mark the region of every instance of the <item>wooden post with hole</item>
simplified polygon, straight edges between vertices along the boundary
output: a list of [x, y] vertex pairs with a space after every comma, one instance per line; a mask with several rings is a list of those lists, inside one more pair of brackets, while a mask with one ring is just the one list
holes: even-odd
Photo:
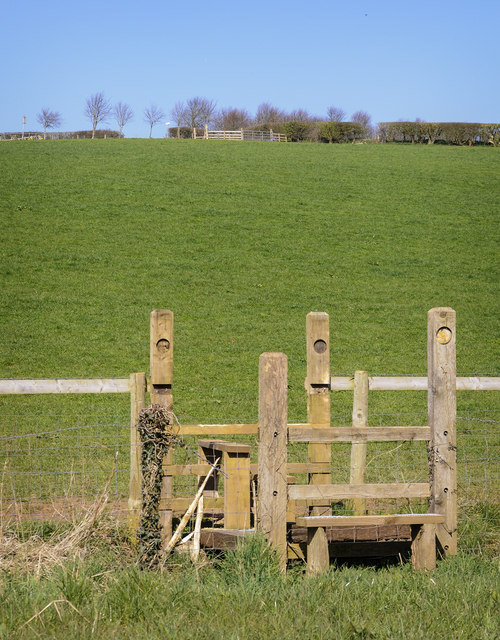
[[262, 353], [259, 360], [259, 397], [258, 430], [258, 514], [257, 529], [263, 533], [279, 554], [282, 570], [286, 569], [287, 550], [286, 529], [287, 495], [287, 373], [288, 366], [287, 356], [282, 353]]
[[[150, 403], [160, 405], [169, 411], [173, 410], [172, 384], [173, 380], [173, 323], [174, 319], [173, 312], [169, 310], [153, 310], [150, 316]], [[172, 535], [172, 510], [166, 510], [160, 513], [163, 541], [164, 545], [169, 541]], [[165, 475], [163, 479], [162, 492], [162, 499], [172, 498], [173, 477]], [[170, 450], [165, 459], [164, 464], [172, 464], [172, 453]]]
[[139, 435], [137, 429], [140, 411], [145, 407], [146, 377], [144, 373], [134, 373], [129, 376], [130, 396], [130, 476], [129, 483], [128, 516], [129, 533], [133, 544], [137, 544], [137, 533], [139, 529], [140, 521], [142, 497], [142, 482], [141, 459], [142, 448]]
[[437, 539], [442, 550], [446, 555], [457, 553], [457, 489], [456, 466], [456, 313], [452, 308], [433, 308], [428, 313], [428, 414], [431, 436], [429, 456], [430, 468], [431, 493], [430, 508], [432, 512], [442, 514], [445, 519], [444, 524], [438, 524], [436, 530]]
[[[354, 378], [354, 388], [353, 405], [352, 424], [353, 428], [368, 427], [368, 393], [369, 387], [367, 371], [356, 371]], [[359, 485], [364, 484], [365, 478], [367, 447], [367, 442], [353, 441], [351, 447], [350, 484]], [[352, 500], [354, 515], [364, 515], [366, 512], [366, 500], [362, 498], [356, 498]]]
[[[305, 384], [307, 395], [307, 411], [308, 423], [330, 427], [330, 354], [329, 317], [327, 313], [319, 312], [309, 312], [306, 318], [307, 372]], [[331, 444], [309, 443], [308, 448], [308, 461], [331, 464]], [[331, 473], [310, 473], [309, 478], [309, 484], [331, 484]], [[311, 509], [311, 515], [330, 515], [332, 510], [329, 502], [315, 504]]]

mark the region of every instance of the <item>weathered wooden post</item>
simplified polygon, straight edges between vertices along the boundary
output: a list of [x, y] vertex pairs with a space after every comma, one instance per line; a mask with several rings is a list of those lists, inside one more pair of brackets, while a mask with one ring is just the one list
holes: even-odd
[[258, 427], [258, 516], [257, 529], [263, 533], [279, 554], [282, 570], [286, 570], [287, 551], [286, 528], [287, 497], [287, 357], [284, 353], [262, 353], [259, 362], [259, 404]]
[[[330, 427], [330, 356], [329, 317], [327, 313], [319, 312], [310, 312], [306, 318], [307, 368], [307, 374], [305, 385], [307, 392], [307, 409], [308, 423], [326, 427]], [[331, 444], [309, 443], [308, 448], [308, 462], [331, 463]], [[309, 484], [331, 484], [331, 473], [309, 473]], [[311, 515], [331, 515], [330, 503], [319, 504], [311, 508]]]
[[[367, 371], [356, 371], [354, 378], [354, 390], [353, 403], [352, 424], [353, 428], [368, 427], [368, 393], [369, 385]], [[366, 441], [353, 441], [351, 447], [350, 484], [358, 485], [364, 484], [365, 478], [367, 447]], [[356, 498], [352, 500], [353, 505], [354, 515], [364, 515], [366, 512], [366, 500], [362, 498]]]
[[[172, 394], [173, 372], [173, 324], [174, 316], [171, 310], [155, 310], [151, 312], [150, 321], [150, 404], [159, 404], [168, 411], [173, 411], [173, 398]], [[172, 534], [172, 511], [168, 509], [162, 511], [160, 515], [164, 544], [168, 542]], [[165, 475], [163, 479], [162, 492], [162, 499], [172, 497], [172, 476]], [[172, 451], [167, 454], [164, 464], [172, 464]]]
[[428, 415], [431, 432], [430, 451], [431, 511], [443, 515], [445, 519], [444, 524], [438, 524], [436, 530], [437, 539], [445, 554], [455, 554], [457, 550], [457, 490], [456, 467], [456, 314], [452, 308], [432, 308], [428, 313]]
[[130, 477], [129, 484], [128, 517], [129, 530], [131, 538], [134, 543], [137, 541], [137, 533], [139, 529], [140, 521], [142, 494], [142, 484], [141, 455], [142, 449], [139, 435], [137, 429], [140, 411], [145, 407], [146, 377], [144, 373], [135, 373], [130, 375], [129, 379], [131, 408], [130, 406]]

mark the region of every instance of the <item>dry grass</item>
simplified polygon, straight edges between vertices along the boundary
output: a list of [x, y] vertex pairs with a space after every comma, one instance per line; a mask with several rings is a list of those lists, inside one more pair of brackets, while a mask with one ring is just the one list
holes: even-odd
[[58, 566], [62, 566], [69, 559], [82, 559], [90, 549], [89, 541], [97, 542], [110, 537], [111, 532], [116, 529], [116, 524], [105, 517], [105, 509], [109, 499], [109, 488], [115, 472], [117, 455], [115, 455], [114, 464], [103, 490], [81, 520], [63, 533], [54, 533], [47, 539], [38, 534], [30, 535], [27, 539], [23, 534], [22, 529], [17, 524], [0, 522], [0, 568], [8, 572], [17, 571], [27, 571], [33, 575], [38, 576]]

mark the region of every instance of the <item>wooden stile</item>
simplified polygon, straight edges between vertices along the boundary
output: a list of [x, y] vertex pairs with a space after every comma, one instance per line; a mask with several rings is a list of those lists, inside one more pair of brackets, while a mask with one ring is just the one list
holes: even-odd
[[436, 534], [441, 547], [445, 554], [455, 554], [457, 550], [457, 489], [456, 466], [456, 324], [455, 311], [450, 308], [433, 308], [428, 313], [428, 402], [429, 424], [431, 431], [430, 453], [431, 497], [431, 511], [444, 515], [445, 523], [437, 525]]
[[286, 570], [287, 550], [286, 532], [287, 500], [287, 388], [287, 356], [282, 353], [262, 353], [259, 360], [259, 402], [258, 469], [258, 516], [257, 527], [266, 537], [279, 554], [282, 570]]
[[[306, 336], [307, 374], [305, 385], [307, 392], [307, 410], [308, 422], [327, 427], [330, 427], [330, 395], [329, 391], [330, 379], [330, 352], [329, 317], [327, 313], [319, 312], [309, 312], [306, 318]], [[312, 463], [331, 463], [331, 444], [310, 442], [308, 446], [308, 461]], [[311, 473], [309, 477], [310, 484], [327, 484], [331, 482], [331, 473]], [[332, 506], [326, 504], [312, 507], [310, 515], [330, 515]]]
[[130, 375], [130, 402], [131, 406], [130, 415], [130, 477], [129, 484], [128, 517], [129, 531], [133, 542], [137, 542], [137, 533], [139, 529], [140, 521], [142, 498], [142, 481], [141, 458], [142, 449], [140, 439], [137, 428], [138, 424], [140, 411], [145, 407], [146, 377], [144, 373], [136, 373]]
[[[153, 310], [150, 316], [150, 376], [151, 380], [150, 395], [150, 403], [160, 405], [169, 411], [173, 410], [172, 384], [173, 380], [173, 325], [174, 317], [171, 310]], [[168, 543], [172, 535], [172, 510], [166, 510], [161, 513], [161, 522], [164, 545]], [[162, 498], [168, 499], [172, 497], [172, 476], [164, 475], [162, 489]], [[172, 452], [170, 451], [165, 458], [165, 464], [172, 464]]]

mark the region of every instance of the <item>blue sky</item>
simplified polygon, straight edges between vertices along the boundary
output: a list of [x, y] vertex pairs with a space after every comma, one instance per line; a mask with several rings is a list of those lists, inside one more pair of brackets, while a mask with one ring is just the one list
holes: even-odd
[[[152, 103], [162, 108], [170, 121], [173, 104], [197, 95], [216, 100], [218, 107], [244, 107], [253, 115], [261, 102], [268, 102], [287, 111], [301, 107], [323, 118], [329, 105], [341, 106], [349, 116], [359, 109], [370, 112], [373, 122], [419, 118], [430, 121], [500, 122], [499, 48], [497, 34], [500, 15], [500, 0], [313, 0], [299, 2], [295, 0], [214, 1], [100, 0], [4, 0], [1, 11], [0, 66], [1, 76], [0, 131], [21, 131], [23, 114], [27, 119], [26, 129], [39, 129], [35, 117], [43, 106], [62, 113], [62, 130], [89, 129], [90, 125], [83, 113], [87, 97], [101, 90], [112, 103], [127, 102], [136, 116], [125, 128], [126, 137], [148, 136], [148, 126], [143, 120], [144, 109]], [[166, 129], [164, 123], [153, 130], [154, 137], [163, 137]]]

